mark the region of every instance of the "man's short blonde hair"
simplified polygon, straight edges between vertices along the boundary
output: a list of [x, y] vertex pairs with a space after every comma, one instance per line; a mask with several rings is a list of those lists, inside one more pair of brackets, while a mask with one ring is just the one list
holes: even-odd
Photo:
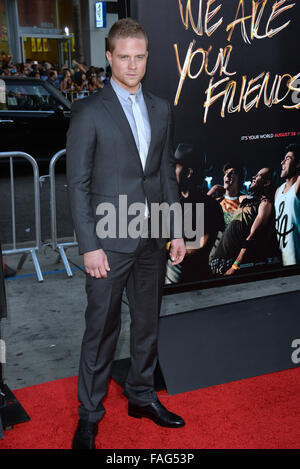
[[115, 47], [115, 41], [120, 38], [141, 38], [145, 39], [147, 48], [148, 48], [148, 39], [146, 34], [144, 30], [140, 24], [136, 21], [130, 18], [121, 19], [114, 23], [109, 32], [107, 42], [107, 49], [112, 53]]

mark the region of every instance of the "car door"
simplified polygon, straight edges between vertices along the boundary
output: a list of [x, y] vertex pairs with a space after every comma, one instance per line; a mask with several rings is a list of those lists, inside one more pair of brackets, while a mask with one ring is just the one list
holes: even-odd
[[0, 100], [2, 101], [0, 105], [0, 145], [1, 151], [22, 151], [30, 154], [37, 160], [48, 160], [60, 149], [65, 148], [66, 140], [66, 133], [69, 121], [70, 107], [64, 98], [50, 85], [46, 86], [41, 80], [20, 79], [5, 79], [5, 103], [3, 89], [0, 88]]

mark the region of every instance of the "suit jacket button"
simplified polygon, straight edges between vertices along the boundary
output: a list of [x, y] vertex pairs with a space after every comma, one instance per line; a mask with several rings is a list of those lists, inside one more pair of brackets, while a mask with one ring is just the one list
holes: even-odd
[[147, 179], [146, 176], [143, 176], [143, 181], [145, 181]]

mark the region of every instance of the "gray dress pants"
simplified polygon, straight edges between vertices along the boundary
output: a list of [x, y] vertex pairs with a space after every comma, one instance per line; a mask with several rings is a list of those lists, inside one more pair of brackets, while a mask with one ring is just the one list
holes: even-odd
[[142, 237], [135, 252], [129, 253], [122, 253], [106, 251], [110, 268], [107, 279], [96, 279], [87, 274], [86, 287], [88, 303], [85, 315], [86, 325], [82, 343], [78, 384], [79, 414], [80, 418], [96, 423], [100, 421], [105, 412], [102, 401], [106, 393], [111, 367], [115, 352], [120, 331], [121, 319], [121, 303], [123, 290], [126, 288], [131, 318], [131, 337], [130, 341], [131, 365], [123, 392], [133, 404], [145, 405], [157, 399], [154, 387], [154, 373], [157, 362], [157, 344], [158, 326], [166, 264], [166, 249], [158, 249], [154, 240]]

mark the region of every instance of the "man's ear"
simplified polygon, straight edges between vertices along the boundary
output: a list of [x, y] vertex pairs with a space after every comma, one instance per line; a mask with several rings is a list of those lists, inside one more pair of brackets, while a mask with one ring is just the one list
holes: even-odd
[[110, 51], [106, 51], [106, 57], [111, 67], [112, 55]]

